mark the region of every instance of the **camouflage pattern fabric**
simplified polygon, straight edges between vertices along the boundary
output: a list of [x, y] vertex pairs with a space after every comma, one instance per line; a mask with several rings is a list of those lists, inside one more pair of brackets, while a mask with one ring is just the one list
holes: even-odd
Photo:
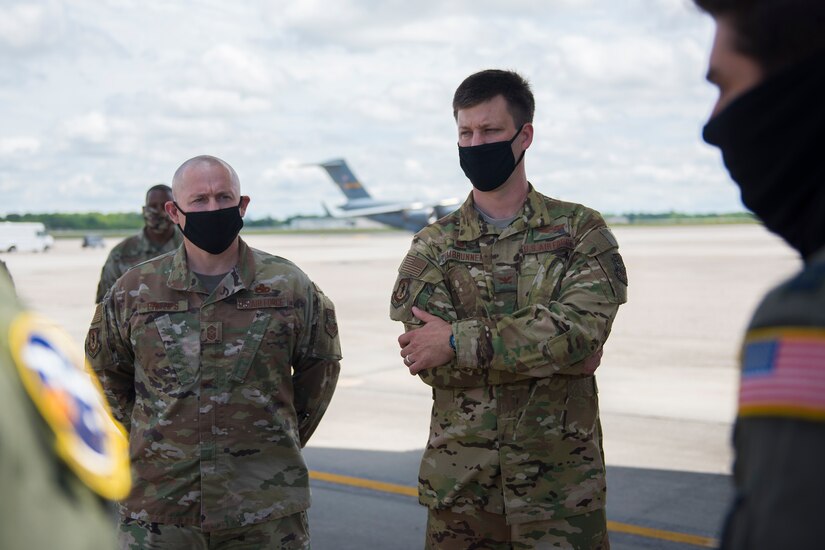
[[434, 510], [430, 509], [428, 515], [425, 549], [430, 550], [465, 550], [474, 548], [488, 550], [532, 550], [539, 549], [588, 550], [609, 550], [610, 546], [604, 509], [556, 520], [548, 520], [508, 525], [502, 515], [488, 513], [480, 510], [472, 510], [465, 513], [457, 513], [447, 510]]
[[187, 268], [185, 247], [136, 266], [120, 279], [96, 310], [86, 341], [86, 355], [99, 377], [116, 416], [128, 429], [135, 487], [123, 504], [122, 516], [148, 522], [199, 526], [204, 532], [250, 525], [304, 511], [309, 505], [308, 473], [301, 452], [326, 410], [336, 385], [341, 354], [334, 305], [297, 266], [282, 258], [251, 249], [241, 239], [238, 264], [209, 295], [196, 275]]
[[54, 441], [55, 435], [39, 413], [26, 391], [12, 358], [9, 339], [10, 324], [24, 309], [15, 296], [11, 283], [6, 274], [0, 271], [0, 486], [3, 495], [0, 501], [0, 547], [4, 550], [24, 550], [54, 548], [70, 550], [104, 550], [113, 548], [115, 541], [115, 530], [103, 500], [81, 481], [57, 454]]
[[135, 265], [176, 249], [182, 244], [183, 238], [181, 232], [176, 229], [171, 239], [159, 247], [147, 238], [144, 230], [137, 234], [123, 240], [111, 250], [102, 269], [96, 295], [96, 303], [101, 302], [106, 293], [112, 286], [118, 278]]
[[199, 528], [190, 526], [165, 525], [128, 519], [120, 524], [119, 543], [120, 550], [142, 550], [147, 548], [177, 550], [208, 550], [212, 549], [253, 550], [273, 549], [286, 550], [310, 550], [310, 540], [306, 512], [300, 512], [285, 517], [241, 528], [229, 529], [204, 533]]
[[495, 514], [505, 514], [509, 523], [563, 518], [604, 508], [605, 482], [596, 382], [593, 375], [619, 305], [626, 301], [627, 276], [617, 243], [599, 214], [585, 207], [544, 197], [531, 187], [525, 205], [516, 219], [502, 231], [485, 222], [474, 208], [472, 194], [459, 210], [422, 230], [414, 237], [411, 248], [401, 265], [391, 300], [390, 318], [404, 323], [407, 331], [419, 326], [411, 311], [413, 305], [452, 323], [457, 355], [451, 363], [419, 373], [422, 380], [434, 388], [430, 435], [419, 473], [420, 502], [432, 508], [463, 512], [477, 508]]
[[734, 429], [735, 462], [733, 470], [735, 495], [723, 533], [721, 547], [725, 550], [765, 550], [777, 548], [822, 548], [822, 496], [825, 492], [825, 476], [821, 473], [825, 459], [825, 248], [809, 258], [801, 272], [771, 291], [757, 308], [744, 339], [738, 413]]

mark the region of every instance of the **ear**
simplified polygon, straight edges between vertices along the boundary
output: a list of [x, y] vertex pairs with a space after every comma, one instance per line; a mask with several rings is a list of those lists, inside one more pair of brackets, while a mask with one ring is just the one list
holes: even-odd
[[532, 143], [534, 134], [534, 128], [532, 123], [525, 123], [519, 136], [519, 141], [521, 144], [523, 150], [527, 150]]
[[180, 224], [180, 220], [181, 216], [178, 210], [172, 201], [168, 201], [164, 204], [164, 208], [167, 214], [174, 224]]
[[251, 200], [249, 196], [242, 196], [241, 198], [241, 202], [239, 208], [241, 217], [243, 217], [244, 216], [248, 205], [250, 201]]

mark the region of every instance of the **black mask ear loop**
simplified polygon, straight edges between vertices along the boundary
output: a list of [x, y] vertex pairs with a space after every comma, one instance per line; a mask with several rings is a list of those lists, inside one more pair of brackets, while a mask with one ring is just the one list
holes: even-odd
[[[517, 132], [514, 136], [509, 142], [512, 145], [518, 136], [519, 136], [523, 129], [526, 124], [527, 123], [523, 124], [522, 124]], [[514, 164], [514, 170], [522, 160], [524, 157], [526, 152], [526, 148], [525, 150], [523, 150], [520, 156], [516, 161]]]

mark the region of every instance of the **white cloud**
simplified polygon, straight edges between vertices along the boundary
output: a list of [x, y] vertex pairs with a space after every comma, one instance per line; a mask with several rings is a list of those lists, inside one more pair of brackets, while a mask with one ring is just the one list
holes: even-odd
[[241, 114], [247, 114], [265, 111], [272, 107], [268, 100], [258, 97], [249, 96], [236, 91], [199, 88], [189, 88], [169, 92], [164, 98], [174, 109], [183, 114], [197, 114], [224, 117]]
[[204, 70], [212, 75], [212, 81], [215, 85], [231, 89], [257, 93], [266, 93], [272, 91], [273, 77], [270, 73], [270, 69], [260, 57], [252, 51], [230, 44], [220, 44], [208, 50], [204, 55], [202, 62]]
[[61, 11], [55, 2], [46, 2], [41, 4], [23, 3], [16, 3], [0, 7], [0, 46], [4, 45], [14, 50], [20, 50], [33, 49], [54, 43], [62, 32], [62, 27], [60, 23]]
[[32, 137], [13, 137], [11, 138], [0, 138], [0, 156], [30, 155], [36, 153], [40, 150], [41, 144], [39, 139]]
[[[342, 156], [376, 197], [421, 199], [466, 195], [469, 186], [458, 165], [450, 103], [455, 86], [472, 71], [490, 67], [514, 68], [530, 78], [537, 100], [536, 139], [527, 159], [530, 177], [541, 189], [606, 210], [740, 208], [723, 172], [716, 154], [699, 144], [699, 130], [713, 100], [713, 91], [702, 80], [712, 24], [685, 0], [632, 0], [619, 4], [592, 0], [436, 1], [368, 0], [251, 1], [238, 3], [202, 0], [196, 9], [179, 0], [154, 5], [127, 0], [46, 2], [0, 6], [0, 118], [3, 122], [1, 181], [22, 191], [3, 195], [13, 210], [47, 206], [40, 198], [62, 189], [53, 209], [133, 209], [146, 185], [167, 180], [182, 160], [204, 152], [230, 160], [253, 199], [252, 216], [283, 216], [320, 211], [320, 201], [337, 203], [343, 199], [321, 169], [296, 166]], [[93, 192], [73, 196], [82, 187]]]
[[107, 142], [110, 136], [111, 130], [111, 125], [109, 120], [102, 112], [94, 111], [70, 118], [63, 123], [62, 132], [65, 137], [70, 140], [90, 143], [95, 144], [101, 144]]

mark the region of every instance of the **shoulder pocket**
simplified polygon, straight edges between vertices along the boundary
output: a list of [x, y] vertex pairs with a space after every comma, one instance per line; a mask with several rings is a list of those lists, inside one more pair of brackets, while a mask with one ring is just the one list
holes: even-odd
[[605, 276], [606, 280], [603, 286], [604, 293], [610, 302], [621, 304], [627, 302], [627, 290], [628, 282], [627, 271], [621, 255], [618, 251], [618, 243], [609, 228], [603, 227], [593, 230], [586, 235], [579, 246], [579, 250], [584, 254], [595, 259]]
[[315, 357], [332, 358], [341, 359], [341, 354], [340, 341], [338, 336], [339, 332], [336, 314], [332, 301], [316, 287], [316, 290], [319, 298], [318, 321], [318, 325], [315, 329], [315, 337], [310, 354]]

